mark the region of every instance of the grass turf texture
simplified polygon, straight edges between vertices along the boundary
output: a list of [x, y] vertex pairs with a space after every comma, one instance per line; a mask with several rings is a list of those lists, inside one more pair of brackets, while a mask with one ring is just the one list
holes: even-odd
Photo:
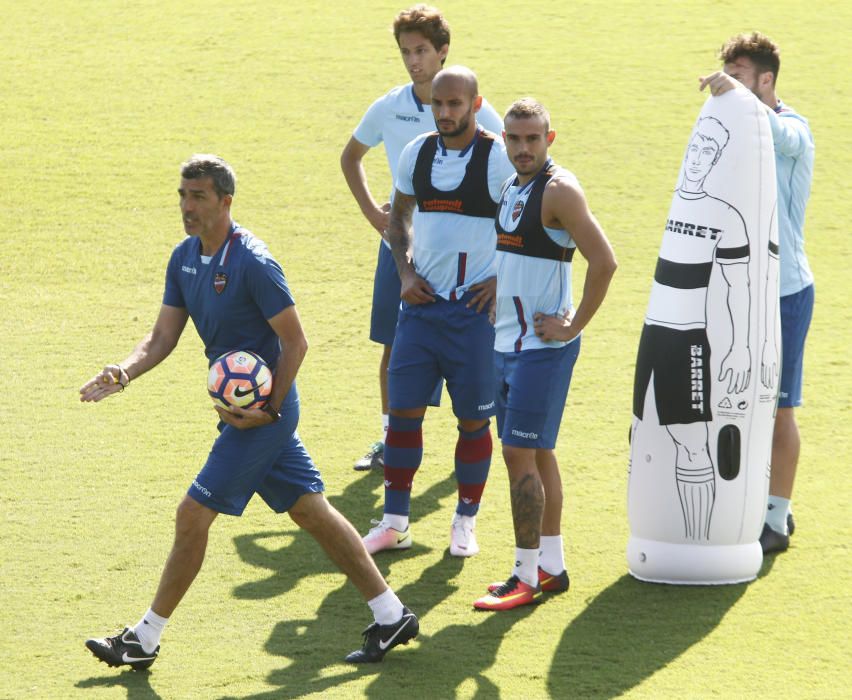
[[[78, 404], [75, 390], [104, 363], [120, 359], [149, 328], [158, 309], [167, 254], [182, 236], [177, 205], [178, 164], [191, 152], [214, 151], [234, 163], [239, 179], [234, 216], [266, 241], [284, 266], [312, 346], [298, 380], [303, 399], [302, 436], [327, 480], [329, 497], [362, 532], [381, 507], [381, 477], [353, 473], [352, 462], [377, 435], [377, 348], [366, 340], [376, 239], [348, 194], [338, 166], [339, 152], [370, 101], [406, 78], [387, 27], [402, 3], [180, 3], [21, 2], [8, 5], [0, 28], [2, 209], [7, 236], [0, 270], [0, 358], [16, 390], [0, 406], [0, 456], [3, 554], [0, 558], [0, 697], [66, 698], [523, 697], [846, 696], [849, 652], [849, 496], [844, 486], [850, 421], [849, 202], [844, 193], [850, 165], [848, 62], [849, 5], [837, 2], [783, 2], [498, 4], [476, 1], [440, 3], [454, 29], [450, 61], [468, 64], [479, 73], [482, 91], [500, 111], [520, 95], [533, 94], [550, 108], [558, 134], [553, 157], [577, 173], [621, 263], [607, 302], [586, 334], [558, 446], [566, 490], [565, 532], [572, 590], [535, 608], [494, 615], [473, 613], [471, 603], [491, 580], [508, 575], [513, 547], [507, 484], [498, 449], [477, 532], [484, 553], [466, 562], [445, 555], [455, 487], [450, 477], [455, 431], [448, 407], [430, 413], [425, 426], [425, 462], [415, 484], [413, 550], [377, 558], [384, 574], [421, 618], [422, 636], [378, 667], [352, 668], [340, 663], [370, 619], [366, 606], [310, 539], [254, 501], [242, 519], [222, 517], [214, 527], [205, 567], [166, 631], [162, 655], [150, 674], [119, 673], [96, 663], [81, 642], [136, 621], [149, 603], [171, 541], [173, 511], [214, 438], [214, 415], [205, 391], [206, 365], [192, 327], [170, 359], [123, 394], [97, 406]], [[757, 27], [783, 47], [779, 95], [811, 120], [818, 146], [813, 196], [808, 211], [808, 249], [817, 279], [817, 305], [807, 353], [804, 408], [798, 412], [804, 440], [795, 503], [798, 528], [790, 552], [765, 563], [759, 579], [749, 586], [683, 588], [643, 585], [625, 574], [627, 437], [635, 350], [669, 200], [688, 132], [702, 102], [695, 78], [717, 67], [713, 51], [731, 34]], [[383, 154], [376, 148], [367, 163], [374, 193], [388, 190]]]

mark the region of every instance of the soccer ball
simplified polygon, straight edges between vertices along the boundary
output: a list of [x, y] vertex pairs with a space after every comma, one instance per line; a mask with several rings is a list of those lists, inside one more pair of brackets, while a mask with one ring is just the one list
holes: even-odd
[[272, 374], [268, 366], [260, 356], [250, 351], [234, 351], [223, 354], [212, 363], [208, 376], [208, 391], [215, 404], [225, 408], [236, 406], [244, 408], [260, 408], [265, 404], [271, 392], [273, 380]]

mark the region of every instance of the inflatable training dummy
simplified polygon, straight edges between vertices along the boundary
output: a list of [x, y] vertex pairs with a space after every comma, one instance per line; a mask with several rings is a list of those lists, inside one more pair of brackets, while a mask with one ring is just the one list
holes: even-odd
[[638, 350], [634, 386], [628, 495], [628, 510], [631, 534], [626, 553], [630, 573], [639, 580], [678, 584], [723, 584], [753, 580], [762, 564], [762, 552], [758, 540], [765, 516], [780, 348], [775, 158], [769, 122], [762, 105], [747, 89], [736, 89], [706, 101], [690, 135], [665, 227]]

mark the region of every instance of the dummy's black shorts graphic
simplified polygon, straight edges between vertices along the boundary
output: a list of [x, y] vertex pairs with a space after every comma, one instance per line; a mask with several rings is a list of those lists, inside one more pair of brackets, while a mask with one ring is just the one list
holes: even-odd
[[661, 425], [686, 424], [711, 421], [710, 396], [711, 377], [710, 362], [710, 348], [705, 328], [678, 330], [662, 326], [645, 324], [640, 339], [634, 382], [633, 414], [642, 421], [647, 387], [653, 375], [656, 408]]

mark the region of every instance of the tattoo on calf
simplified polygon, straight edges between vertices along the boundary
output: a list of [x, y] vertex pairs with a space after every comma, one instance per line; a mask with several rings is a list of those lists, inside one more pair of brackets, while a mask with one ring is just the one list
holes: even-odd
[[510, 488], [512, 508], [516, 539], [516, 544], [519, 548], [528, 549], [538, 548], [540, 541], [541, 523], [544, 507], [545, 497], [543, 485], [537, 475], [527, 474], [512, 483]]

